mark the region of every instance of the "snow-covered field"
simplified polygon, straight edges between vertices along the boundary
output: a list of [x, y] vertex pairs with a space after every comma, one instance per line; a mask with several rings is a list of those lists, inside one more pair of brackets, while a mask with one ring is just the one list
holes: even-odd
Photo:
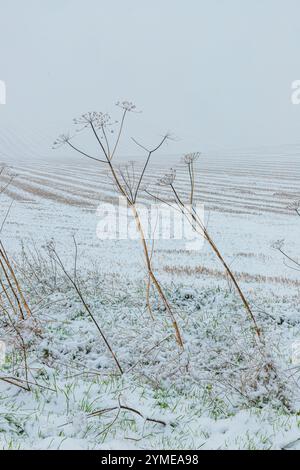
[[[285, 239], [289, 254], [294, 258], [299, 252], [300, 217], [286, 207], [300, 196], [300, 147], [290, 147], [203, 155], [197, 163], [197, 200], [204, 203], [206, 223], [215, 241], [239, 280], [250, 301], [264, 335], [265, 347], [257, 344], [250, 324], [238, 297], [226, 278], [221, 265], [206, 245], [199, 251], [189, 251], [182, 240], [156, 240], [152, 264], [175, 310], [185, 343], [184, 352], [178, 349], [167, 317], [156, 296], [152, 293], [154, 321], [150, 317], [145, 301], [146, 279], [142, 251], [138, 240], [102, 240], [97, 237], [98, 207], [104, 202], [118, 202], [115, 191], [101, 166], [80, 160], [67, 163], [47, 162], [15, 162], [9, 170], [17, 175], [1, 198], [1, 215], [3, 220], [9, 206], [13, 202], [1, 235], [2, 242], [14, 260], [33, 314], [31, 319], [18, 324], [27, 342], [30, 392], [0, 380], [0, 448], [101, 448], [105, 449], [126, 448], [208, 449], [227, 448], [300, 448], [299, 367], [297, 363], [297, 345], [300, 341], [299, 272], [289, 268], [272, 245], [277, 239]], [[97, 330], [86, 313], [78, 296], [61, 271], [54, 269], [47, 255], [47, 244], [51, 239], [69, 271], [74, 270], [74, 235], [78, 247], [77, 274], [81, 289], [93, 313], [108, 337], [124, 371], [121, 378]], [[0, 339], [7, 343], [6, 363], [1, 367], [1, 376], [25, 378], [14, 330], [1, 319]], [[185, 167], [174, 158], [157, 158], [149, 168], [147, 178], [150, 187], [171, 166], [177, 168], [176, 187], [183, 197], [187, 195], [188, 183]], [[145, 194], [141, 200], [150, 203]], [[167, 188], [159, 188], [163, 196]]]

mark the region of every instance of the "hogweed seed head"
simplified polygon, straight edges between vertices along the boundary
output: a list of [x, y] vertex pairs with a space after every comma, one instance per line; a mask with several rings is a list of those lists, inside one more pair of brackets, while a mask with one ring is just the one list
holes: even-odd
[[175, 180], [176, 176], [176, 170], [171, 168], [169, 172], [164, 175], [163, 177], [158, 180], [158, 185], [161, 186], [168, 186], [173, 184]]
[[97, 116], [97, 114], [94, 110], [93, 112], [88, 112], [81, 115], [80, 117], [76, 118], [73, 119], [74, 124], [82, 125], [85, 127], [89, 125], [95, 121]]
[[68, 134], [62, 134], [57, 137], [57, 138], [54, 142], [52, 148], [55, 149], [56, 149], [64, 145], [70, 141], [70, 135]]
[[273, 248], [277, 250], [282, 250], [284, 246], [285, 241], [283, 240], [285, 239], [278, 239], [280, 240], [276, 240], [272, 245], [272, 249]]
[[134, 111], [136, 110], [136, 106], [131, 102], [124, 100], [126, 101], [118, 101], [116, 104], [116, 106], [118, 106], [128, 112]]
[[108, 126], [110, 126], [116, 123], [116, 121], [114, 122], [111, 121], [111, 116], [107, 113], [100, 113], [102, 112], [98, 113], [97, 117], [95, 121], [95, 127], [98, 128], [104, 128]]
[[51, 238], [51, 239], [46, 242], [46, 244], [41, 247], [45, 249], [50, 253], [55, 251], [55, 243], [54, 239]]
[[296, 201], [292, 201], [287, 207], [287, 209], [292, 210], [298, 211], [300, 208], [300, 200], [294, 200]]
[[100, 112], [92, 111], [93, 112], [88, 112], [83, 114], [78, 118], [73, 119], [74, 124], [82, 126], [81, 129], [83, 129], [91, 125], [92, 125], [96, 128], [103, 128], [109, 125], [112, 125], [111, 118], [109, 114]]
[[186, 164], [190, 164], [197, 160], [200, 157], [201, 153], [202, 152], [190, 152], [192, 153], [185, 154], [183, 158], [183, 162]]

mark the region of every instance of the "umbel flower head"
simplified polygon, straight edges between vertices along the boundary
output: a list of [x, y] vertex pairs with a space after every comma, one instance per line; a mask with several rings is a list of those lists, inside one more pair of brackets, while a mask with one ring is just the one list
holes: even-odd
[[88, 112], [83, 114], [78, 118], [73, 119], [74, 124], [82, 126], [82, 129], [87, 127], [93, 124], [95, 128], [103, 128], [109, 125], [112, 125], [111, 118], [109, 114], [100, 112], [92, 111], [93, 112]]
[[119, 101], [115, 104], [118, 106], [128, 112], [134, 111], [136, 110], [136, 106], [131, 102], [124, 100], [126, 101]]
[[292, 210], [294, 210], [298, 212], [300, 209], [300, 200], [296, 200], [292, 202], [287, 206], [287, 209]]
[[277, 250], [282, 250], [284, 246], [284, 239], [278, 239], [280, 240], [276, 240], [272, 245], [272, 249], [273, 248]]
[[201, 153], [202, 152], [190, 152], [192, 153], [185, 154], [183, 158], [183, 162], [187, 164], [190, 164], [197, 160], [200, 157]]
[[55, 149], [56, 149], [64, 145], [70, 141], [70, 135], [68, 134], [62, 134], [57, 137], [57, 138], [54, 142], [52, 148]]
[[168, 173], [166, 173], [163, 177], [158, 180], [158, 185], [161, 186], [168, 186], [173, 184], [175, 180], [176, 176], [176, 170], [171, 168]]

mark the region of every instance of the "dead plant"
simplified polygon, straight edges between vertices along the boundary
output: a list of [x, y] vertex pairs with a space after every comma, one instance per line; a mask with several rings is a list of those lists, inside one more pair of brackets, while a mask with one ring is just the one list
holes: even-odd
[[146, 193], [155, 199], [172, 206], [174, 210], [181, 212], [185, 218], [192, 227], [194, 231], [204, 238], [209, 244], [215, 254], [223, 266], [228, 278], [233, 284], [238, 294], [251, 321], [252, 321], [255, 332], [258, 338], [261, 339], [261, 331], [258, 325], [249, 303], [239, 284], [237, 279], [229, 265], [225, 260], [218, 247], [214, 241], [203, 221], [199, 216], [195, 208], [194, 202], [195, 184], [195, 170], [194, 166], [195, 162], [200, 156], [200, 152], [194, 152], [185, 155], [183, 161], [187, 165], [190, 184], [190, 194], [188, 204], [184, 201], [175, 187], [176, 173], [173, 169], [158, 181], [161, 186], [168, 186], [171, 190], [172, 196], [173, 198], [171, 202], [158, 197], [146, 190]]
[[150, 314], [152, 314], [149, 299], [150, 284], [152, 284], [162, 301], [174, 329], [177, 342], [182, 349], [183, 347], [183, 341], [173, 309], [168, 300], [164, 290], [153, 270], [152, 261], [151, 250], [147, 243], [140, 216], [137, 206], [137, 202], [141, 191], [144, 177], [152, 155], [162, 147], [169, 137], [169, 134], [164, 135], [156, 146], [152, 148], [147, 148], [133, 139], [136, 144], [147, 152], [147, 156], [140, 175], [136, 174], [134, 166], [117, 167], [112, 163], [118, 149], [126, 118], [129, 112], [135, 111], [136, 107], [130, 102], [124, 101], [116, 104], [122, 109], [122, 114], [115, 140], [112, 143], [110, 128], [117, 122], [113, 122], [108, 114], [99, 112], [91, 112], [84, 114], [78, 119], [74, 120], [75, 124], [80, 126], [80, 130], [89, 129], [96, 140], [98, 144], [103, 158], [96, 157], [87, 153], [76, 145], [74, 145], [73, 141], [69, 135], [61, 135], [54, 143], [55, 148], [65, 144], [69, 146], [78, 153], [90, 159], [106, 165], [112, 178], [115, 187], [118, 192], [124, 199], [127, 205], [132, 211], [141, 242], [148, 276], [148, 281], [146, 297], [146, 301]]

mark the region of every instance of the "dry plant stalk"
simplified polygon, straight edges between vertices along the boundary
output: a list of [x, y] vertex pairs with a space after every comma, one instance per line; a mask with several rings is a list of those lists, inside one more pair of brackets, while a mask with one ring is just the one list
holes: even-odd
[[[25, 298], [18, 280], [13, 266], [9, 259], [7, 253], [1, 240], [0, 241], [0, 285], [2, 290], [0, 294], [1, 303], [5, 297], [8, 304], [15, 314], [19, 316], [23, 320], [31, 316], [31, 311]], [[14, 175], [10, 175], [7, 182], [0, 188], [0, 194], [3, 194], [14, 178]], [[0, 234], [7, 218], [11, 205], [10, 205], [0, 229]], [[0, 176], [3, 175], [4, 167], [0, 171]]]
[[[2, 288], [1, 296], [4, 294], [11, 307], [13, 304], [13, 299], [15, 300], [18, 309], [19, 317], [23, 320], [31, 316], [31, 311], [25, 298], [19, 283], [16, 276], [14, 269], [11, 264], [8, 257], [3, 245], [0, 240], [0, 266], [2, 274], [3, 273], [5, 281], [1, 278], [0, 276], [0, 284]], [[7, 285], [4, 284], [6, 280]]]
[[73, 278], [68, 272], [64, 264], [56, 250], [54, 244], [50, 242], [48, 249], [49, 249], [49, 253], [53, 258], [72, 285], [89, 316], [96, 327], [108, 350], [116, 364], [117, 367], [121, 375], [123, 374], [123, 370], [118, 359], [111, 346], [107, 338], [92, 312], [82, 293], [77, 281], [77, 274], [76, 270], [77, 264], [77, 245], [74, 237], [75, 251], [74, 276]]
[[[229, 278], [233, 284], [253, 325], [256, 334], [259, 339], [261, 339], [261, 332], [251, 308], [236, 278], [208, 231], [203, 222], [199, 217], [195, 209], [194, 205], [195, 175], [194, 162], [199, 158], [200, 154], [199, 152], [185, 154], [183, 161], [188, 166], [188, 170], [190, 183], [190, 189], [189, 204], [185, 203], [180, 196], [174, 185], [176, 174], [174, 170], [164, 176], [159, 182], [160, 185], [169, 186], [173, 194], [175, 206], [171, 206], [176, 210], [180, 211], [198, 234], [204, 237], [223, 266]], [[146, 192], [152, 197], [170, 205], [167, 201], [158, 198], [147, 190]]]
[[[22, 351], [25, 375], [25, 380], [18, 383], [18, 379], [1, 377], [0, 379], [9, 383], [14, 384], [30, 392], [29, 377], [29, 369], [28, 365], [26, 344], [20, 329], [16, 323], [17, 318], [24, 320], [32, 315], [27, 302], [23, 294], [20, 284], [17, 279], [14, 267], [10, 261], [1, 239], [0, 241], [0, 285], [1, 289], [0, 296], [0, 309], [15, 332]], [[0, 195], [3, 194], [14, 178], [12, 174], [8, 180], [0, 189]], [[5, 222], [9, 214], [12, 204], [10, 204], [0, 228], [0, 233], [1, 233]], [[0, 176], [2, 176], [4, 171], [4, 166], [0, 171]], [[21, 382], [25, 384], [23, 386]]]
[[154, 273], [152, 266], [150, 249], [146, 241], [139, 213], [137, 209], [137, 202], [144, 176], [152, 155], [162, 146], [169, 137], [168, 134], [164, 136], [156, 147], [149, 149], [143, 146], [133, 139], [133, 141], [147, 152], [147, 157], [141, 172], [139, 176], [137, 176], [133, 165], [127, 165], [123, 168], [116, 168], [113, 163], [113, 159], [118, 148], [123, 130], [126, 117], [129, 112], [135, 111], [135, 105], [129, 102], [125, 101], [117, 104], [123, 111], [116, 138], [112, 146], [108, 136], [108, 128], [114, 124], [108, 114], [96, 112], [91, 112], [84, 114], [78, 119], [74, 120], [75, 124], [79, 125], [83, 128], [89, 128], [94, 136], [99, 146], [104, 159], [92, 156], [73, 144], [69, 135], [61, 135], [54, 143], [54, 148], [67, 144], [74, 150], [86, 157], [95, 161], [106, 164], [108, 168], [114, 184], [120, 195], [124, 197], [128, 207], [130, 207], [132, 211], [140, 238], [143, 250], [148, 277], [148, 281], [146, 297], [146, 301], [149, 311], [152, 317], [151, 307], [149, 301], [150, 283], [154, 286], [171, 320], [175, 333], [176, 340], [180, 347], [183, 348], [183, 342], [179, 327], [172, 308], [160, 283]]

